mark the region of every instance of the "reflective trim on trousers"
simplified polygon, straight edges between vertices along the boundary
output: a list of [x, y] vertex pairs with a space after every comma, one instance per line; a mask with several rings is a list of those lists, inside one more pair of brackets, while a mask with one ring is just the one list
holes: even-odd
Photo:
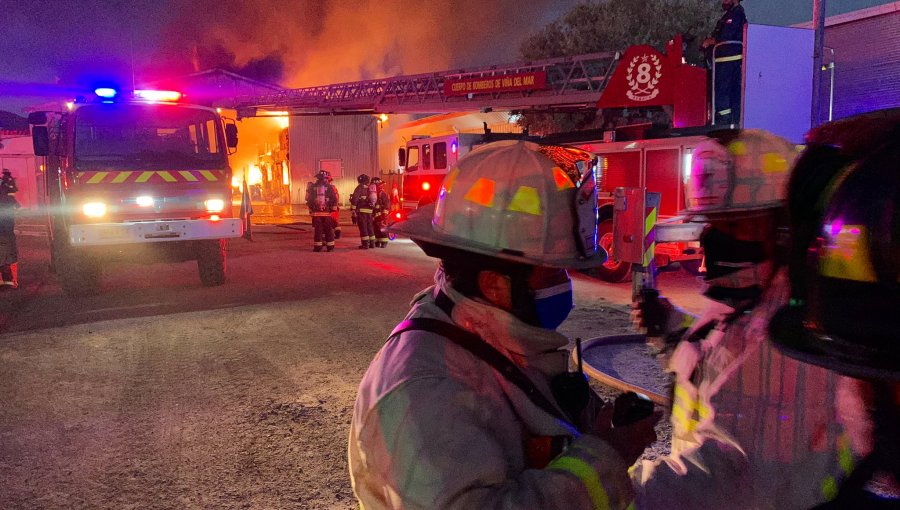
[[579, 478], [587, 490], [595, 509], [610, 509], [609, 500], [596, 471], [586, 462], [578, 458], [566, 456], [561, 456], [550, 463], [546, 468], [550, 469], [567, 472]]
[[742, 55], [733, 55], [735, 56], [720, 57], [713, 60], [717, 63], [728, 62], [742, 60]]

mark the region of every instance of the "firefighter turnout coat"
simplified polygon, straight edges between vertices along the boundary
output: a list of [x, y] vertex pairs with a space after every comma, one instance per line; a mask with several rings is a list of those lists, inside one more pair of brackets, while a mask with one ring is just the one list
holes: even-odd
[[673, 354], [668, 368], [675, 374], [672, 416], [672, 455], [659, 461], [640, 461], [632, 471], [636, 491], [636, 508], [683, 509], [719, 508], [740, 509], [808, 509], [834, 496], [840, 479], [853, 468], [853, 460], [848, 443], [836, 419], [837, 377], [833, 372], [797, 361], [781, 354], [768, 340], [767, 328], [770, 318], [788, 298], [786, 275], [779, 271], [773, 284], [756, 308], [727, 324], [720, 307], [696, 321], [692, 331], [712, 322], [716, 326], [698, 342], [681, 341]]
[[[633, 496], [624, 463], [612, 447], [594, 435], [580, 435], [573, 427], [538, 407], [516, 386], [475, 355], [447, 338], [428, 331], [413, 330], [391, 337], [376, 356], [361, 382], [353, 415], [349, 443], [349, 467], [354, 492], [365, 510], [398, 509], [519, 509], [560, 508], [568, 509], [625, 508]], [[513, 360], [544, 394], [550, 396], [549, 380], [567, 369], [567, 338], [556, 332], [529, 326], [502, 310], [461, 296], [443, 282], [439, 271], [437, 287], [430, 287], [415, 297], [408, 318], [429, 318], [449, 322], [477, 335]], [[561, 454], [544, 466], [529, 466], [526, 444], [530, 437], [566, 436], [571, 442]], [[450, 318], [435, 302], [436, 289], [442, 289], [455, 304]]]

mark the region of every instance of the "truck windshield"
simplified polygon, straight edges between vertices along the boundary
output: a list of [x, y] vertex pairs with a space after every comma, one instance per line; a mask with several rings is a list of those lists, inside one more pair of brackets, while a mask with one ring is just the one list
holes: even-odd
[[226, 164], [226, 157], [223, 151], [217, 117], [212, 111], [177, 105], [149, 104], [145, 105], [123, 104], [84, 105], [76, 112], [74, 153], [78, 169], [118, 169], [129, 170], [152, 169], [212, 169], [223, 168]]

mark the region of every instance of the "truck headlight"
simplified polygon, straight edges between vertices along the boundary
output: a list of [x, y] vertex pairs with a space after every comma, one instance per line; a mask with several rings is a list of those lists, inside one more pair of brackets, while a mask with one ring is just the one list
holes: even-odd
[[225, 207], [225, 201], [221, 199], [209, 199], [204, 202], [205, 207], [208, 212], [222, 212]]
[[90, 218], [98, 218], [102, 217], [106, 214], [107, 210], [106, 205], [102, 202], [88, 202], [83, 205], [82, 209], [84, 215]]

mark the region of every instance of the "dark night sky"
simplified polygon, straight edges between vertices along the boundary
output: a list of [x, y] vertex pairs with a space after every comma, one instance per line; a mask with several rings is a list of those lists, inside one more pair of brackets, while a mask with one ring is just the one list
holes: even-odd
[[[284, 67], [284, 84], [298, 86], [475, 65], [515, 61], [522, 39], [579, 2], [575, 0], [262, 0], [252, 2], [236, 0], [4, 0], [0, 13], [0, 108], [20, 112], [22, 107], [44, 101], [39, 97], [20, 97], [27, 92], [35, 96], [43, 90], [37, 84], [64, 83], [90, 87], [104, 76], [118, 76], [124, 86], [130, 85], [133, 59], [136, 81], [192, 71], [192, 60], [240, 65], [275, 54]], [[750, 22], [783, 25], [810, 20], [813, 0], [746, 0], [745, 6]], [[887, 3], [888, 0], [827, 0], [829, 15]], [[195, 45], [220, 49], [209, 54], [190, 52]], [[2, 86], [3, 82], [16, 82], [16, 87]], [[305, 73], [300, 69], [316, 69], [315, 74]]]

